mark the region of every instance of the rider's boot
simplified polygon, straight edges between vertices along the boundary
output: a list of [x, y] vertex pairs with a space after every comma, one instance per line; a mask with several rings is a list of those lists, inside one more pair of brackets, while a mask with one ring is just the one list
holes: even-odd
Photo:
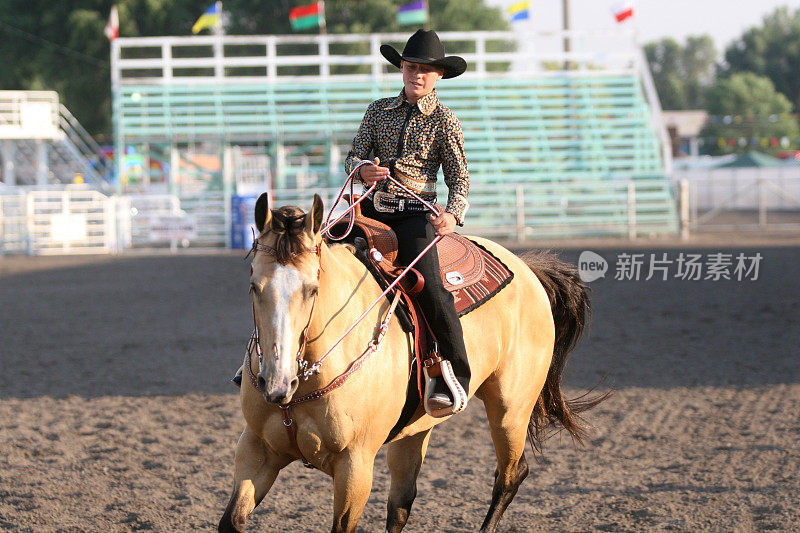
[[426, 383], [424, 405], [427, 414], [437, 418], [453, 415], [464, 410], [467, 404], [468, 396], [459, 378], [455, 375], [451, 362], [443, 359], [438, 354], [436, 347], [424, 362], [423, 371]]
[[243, 366], [240, 366], [235, 375], [230, 381], [236, 385], [237, 387], [241, 388], [242, 379], [243, 371]]

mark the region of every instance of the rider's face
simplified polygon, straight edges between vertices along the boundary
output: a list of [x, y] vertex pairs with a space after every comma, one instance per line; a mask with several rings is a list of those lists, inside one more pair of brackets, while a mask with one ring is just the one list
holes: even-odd
[[402, 61], [401, 67], [402, 67], [404, 87], [406, 98], [409, 102], [414, 103], [420, 98], [431, 92], [434, 89], [436, 82], [442, 78], [444, 71], [438, 68], [430, 65]]

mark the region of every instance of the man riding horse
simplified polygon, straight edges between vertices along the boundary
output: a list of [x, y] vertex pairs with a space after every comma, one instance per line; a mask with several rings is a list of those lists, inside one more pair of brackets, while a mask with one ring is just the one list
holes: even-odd
[[[464, 151], [464, 141], [460, 121], [437, 97], [435, 86], [440, 79], [457, 77], [466, 70], [466, 62], [459, 56], [445, 56], [443, 46], [435, 32], [420, 29], [408, 39], [402, 54], [389, 45], [382, 45], [380, 51], [389, 62], [403, 71], [403, 88], [398, 96], [376, 100], [369, 105], [345, 161], [345, 169], [348, 174], [365, 161], [356, 176], [368, 187], [379, 181], [375, 190], [362, 204], [362, 214], [388, 225], [398, 235], [398, 261], [408, 265], [436, 236], [452, 233], [456, 225], [462, 226], [468, 206], [469, 176]], [[441, 377], [426, 379], [425, 409], [432, 416], [443, 417], [462, 410], [466, 405], [470, 373], [461, 325], [454, 304], [454, 297], [444, 286], [439, 273], [439, 256], [434, 246], [415, 264], [425, 281], [419, 302], [443, 357]], [[385, 178], [390, 175], [429, 202], [435, 202], [437, 175], [441, 165], [449, 192], [446, 206], [439, 214], [426, 216], [423, 204]]]

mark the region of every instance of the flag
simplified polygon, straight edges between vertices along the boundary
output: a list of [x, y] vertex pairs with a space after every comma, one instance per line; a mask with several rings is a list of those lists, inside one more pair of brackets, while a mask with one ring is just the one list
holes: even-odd
[[421, 0], [399, 7], [397, 11], [397, 21], [399, 25], [406, 25], [425, 24], [428, 19], [428, 10], [426, 1]]
[[207, 9], [198, 19], [193, 26], [191, 30], [194, 35], [205, 29], [212, 28], [219, 24], [222, 7], [222, 2], [215, 2], [212, 6]]
[[620, 23], [633, 16], [634, 7], [632, 0], [625, 0], [617, 3], [612, 6], [612, 12], [617, 22]]
[[117, 6], [115, 4], [111, 9], [108, 22], [104, 29], [104, 33], [111, 42], [119, 36], [119, 22]]
[[326, 26], [323, 1], [319, 1], [312, 4], [296, 7], [290, 10], [289, 17], [291, 27], [293, 31], [299, 31], [311, 28], [322, 28]]
[[526, 0], [516, 2], [510, 6], [508, 10], [510, 17], [511, 22], [514, 22], [529, 19], [529, 2], [530, 1]]

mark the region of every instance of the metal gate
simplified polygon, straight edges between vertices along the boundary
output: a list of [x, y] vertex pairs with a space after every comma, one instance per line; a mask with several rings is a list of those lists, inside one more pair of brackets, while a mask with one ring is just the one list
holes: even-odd
[[116, 232], [116, 215], [115, 200], [93, 190], [65, 190], [61, 191], [30, 191], [25, 194], [25, 204], [24, 213], [26, 221], [25, 238], [28, 254], [33, 255], [110, 253], [116, 250], [117, 237]]

